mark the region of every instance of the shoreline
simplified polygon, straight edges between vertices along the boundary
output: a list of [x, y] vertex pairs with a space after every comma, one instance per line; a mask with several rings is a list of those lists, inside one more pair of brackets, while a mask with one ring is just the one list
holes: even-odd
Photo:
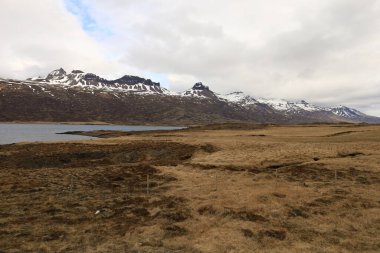
[[176, 127], [189, 127], [184, 125], [168, 124], [160, 124], [140, 123], [120, 123], [100, 122], [61, 122], [41, 121], [2, 121], [0, 124], [34, 124], [39, 125], [37, 124], [50, 125], [98, 125], [103, 126], [101, 125], [108, 126], [154, 126], [161, 127], [159, 126], [166, 127], [171, 127], [169, 126]]
[[0, 122], [0, 124], [33, 124], [54, 125], [115, 125], [115, 124], [104, 122], [60, 122], [42, 121], [2, 121], [4, 122]]
[[[65, 142], [87, 140], [98, 138], [111, 138], [132, 135], [144, 134], [149, 132], [154, 133], [161, 133], [185, 129], [188, 127], [170, 126], [158, 126], [108, 125], [84, 125], [80, 124], [74, 125], [58, 124], [45, 124], [41, 125], [37, 124], [21, 124], [14, 123], [10, 124], [0, 124], [0, 133], [5, 137], [0, 140], [0, 145], [4, 145], [26, 143], [38, 143], [61, 142]], [[16, 130], [12, 130], [13, 127]], [[44, 129], [42, 131], [38, 129]]]

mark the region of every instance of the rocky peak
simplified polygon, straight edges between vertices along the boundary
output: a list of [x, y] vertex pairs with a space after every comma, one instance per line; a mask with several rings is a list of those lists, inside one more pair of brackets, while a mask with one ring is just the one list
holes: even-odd
[[209, 87], [202, 84], [204, 83], [201, 82], [199, 82], [195, 84], [192, 88], [194, 90], [203, 90], [201, 91], [205, 90], [209, 90]]
[[203, 83], [199, 82], [198, 82], [190, 89], [182, 93], [182, 95], [187, 96], [197, 97], [206, 98], [218, 99], [218, 98], [213, 91], [210, 90], [208, 86], [203, 85]]
[[137, 76], [126, 75], [118, 79], [112, 81], [112, 83], [117, 83], [129, 85], [133, 85], [141, 83], [142, 84], [152, 86], [160, 86], [160, 83], [156, 82], [154, 82], [149, 79], [142, 78]]
[[58, 80], [64, 78], [66, 75], [66, 71], [62, 68], [58, 68], [60, 69], [57, 69], [48, 74], [46, 78], [48, 80]]
[[96, 80], [100, 79], [100, 77], [92, 73], [87, 73], [84, 75], [84, 79], [87, 80]]
[[83, 71], [79, 70], [72, 70], [72, 72], [70, 73], [76, 74], [80, 74], [85, 73]]

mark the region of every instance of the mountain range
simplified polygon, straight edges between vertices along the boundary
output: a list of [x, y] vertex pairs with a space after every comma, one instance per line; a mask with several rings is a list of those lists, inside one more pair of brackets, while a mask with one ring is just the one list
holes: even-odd
[[162, 87], [160, 83], [140, 77], [127, 75], [115, 80], [108, 80], [91, 73], [85, 73], [79, 70], [74, 70], [68, 73], [64, 69], [60, 68], [43, 77], [30, 78], [26, 80], [0, 79], [0, 122], [16, 121], [83, 122], [101, 121], [102, 122], [136, 124], [161, 124], [184, 125], [230, 122], [277, 123], [289, 124], [323, 122], [353, 122], [380, 123], [380, 118], [367, 115], [355, 109], [344, 106], [334, 107], [324, 107], [311, 104], [303, 100], [294, 102], [278, 99], [255, 98], [240, 91], [222, 95], [214, 92], [207, 86], [199, 82], [189, 89], [183, 92], [174, 92]]

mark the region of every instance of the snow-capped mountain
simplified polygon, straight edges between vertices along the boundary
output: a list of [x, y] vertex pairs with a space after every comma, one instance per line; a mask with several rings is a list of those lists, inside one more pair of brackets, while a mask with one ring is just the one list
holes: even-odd
[[337, 107], [329, 108], [331, 112], [337, 115], [338, 116], [348, 118], [358, 118], [368, 116], [363, 113], [355, 109], [344, 106], [339, 106]]
[[255, 98], [242, 92], [233, 92], [225, 95], [213, 92], [209, 87], [200, 82], [196, 83], [192, 88], [182, 92], [174, 92], [161, 87], [159, 83], [141, 77], [126, 75], [118, 79], [108, 80], [91, 73], [85, 73], [79, 70], [68, 72], [60, 68], [43, 77], [30, 78], [26, 80], [20, 80], [0, 79], [0, 121], [100, 121], [130, 123], [200, 124], [218, 122], [291, 123], [326, 122], [359, 122], [380, 123], [380, 118], [368, 116], [354, 109], [343, 106], [335, 107], [325, 107], [314, 105], [303, 100], [299, 101], [290, 101], [279, 99]]
[[305, 112], [331, 112], [336, 115], [340, 117], [356, 119], [357, 118], [366, 117], [367, 115], [355, 109], [344, 106], [332, 107], [324, 107], [311, 104], [303, 100], [295, 102], [288, 101], [283, 99], [278, 99], [254, 98], [241, 92], [234, 92], [226, 95], [218, 95], [221, 99], [244, 106], [256, 104], [263, 104], [269, 106], [275, 110], [290, 113]]
[[149, 79], [145, 79], [140, 77], [134, 76], [126, 75], [118, 79], [112, 80], [108, 80], [91, 73], [85, 73], [80, 70], [74, 70], [68, 74], [64, 69], [60, 68], [51, 72], [45, 77], [29, 78], [31, 79], [26, 80], [35, 83], [42, 84], [59, 85], [63, 87], [79, 88], [83, 89], [96, 90], [112, 91], [121, 92], [133, 92], [156, 93], [165, 93], [166, 89], [160, 87], [160, 83], [153, 82]]
[[198, 82], [190, 89], [185, 91], [185, 92], [180, 93], [181, 96], [190, 97], [202, 98], [217, 99], [217, 97], [215, 93], [210, 90], [208, 86], [203, 85], [203, 83], [202, 82]]

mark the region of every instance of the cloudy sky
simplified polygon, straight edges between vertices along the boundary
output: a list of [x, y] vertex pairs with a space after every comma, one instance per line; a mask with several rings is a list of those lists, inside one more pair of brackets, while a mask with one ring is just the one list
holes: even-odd
[[224, 93], [240, 90], [256, 97], [283, 98], [293, 100], [303, 99], [319, 105], [345, 105], [355, 107], [369, 114], [380, 116], [380, 0], [241, 0], [235, 1], [225, 0], [57, 0], [0, 0], [0, 77], [24, 78], [43, 75], [61, 66], [69, 71], [79, 69], [109, 78], [118, 77], [124, 74], [134, 74], [160, 81], [164, 86], [174, 90], [185, 90], [197, 81], [202, 81], [217, 93]]

